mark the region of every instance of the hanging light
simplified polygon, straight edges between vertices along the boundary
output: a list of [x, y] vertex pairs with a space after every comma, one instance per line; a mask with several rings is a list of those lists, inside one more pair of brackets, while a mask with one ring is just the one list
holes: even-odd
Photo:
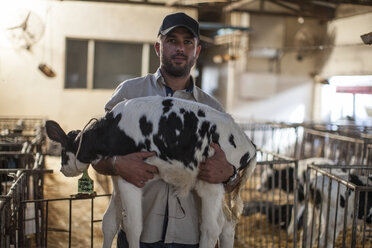
[[38, 67], [40, 71], [48, 77], [55, 77], [56, 75], [54, 71], [53, 72], [52, 68], [47, 65], [43, 63], [40, 63]]

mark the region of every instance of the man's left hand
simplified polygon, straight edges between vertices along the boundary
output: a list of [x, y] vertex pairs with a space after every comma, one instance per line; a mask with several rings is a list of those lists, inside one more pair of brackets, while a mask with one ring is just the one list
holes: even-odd
[[233, 175], [234, 171], [233, 167], [227, 160], [224, 152], [218, 144], [212, 143], [211, 142], [211, 146], [215, 152], [213, 156], [209, 157], [204, 163], [200, 164], [200, 168], [198, 178], [207, 182], [212, 183], [221, 183], [226, 181]]

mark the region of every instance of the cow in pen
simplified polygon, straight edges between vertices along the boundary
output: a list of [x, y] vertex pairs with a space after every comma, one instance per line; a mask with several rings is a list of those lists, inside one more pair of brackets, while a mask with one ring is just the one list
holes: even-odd
[[[154, 151], [157, 155], [146, 159], [147, 163], [158, 166], [159, 176], [153, 180], [161, 179], [173, 185], [176, 189], [178, 196], [187, 195], [193, 188], [201, 198], [200, 248], [213, 248], [219, 239], [221, 247], [233, 248], [235, 224], [243, 208], [240, 192], [255, 167], [256, 161], [256, 151], [254, 145], [240, 128], [228, 114], [220, 112], [202, 104], [174, 98], [154, 96], [138, 98], [122, 102], [117, 105], [102, 118], [82, 131], [71, 131], [67, 135], [55, 121], [47, 121], [46, 126], [48, 138], [62, 144], [62, 165], [61, 172], [66, 176], [78, 176], [92, 163], [106, 157], [121, 155], [142, 151]], [[104, 215], [102, 227], [104, 235], [104, 247], [110, 247], [113, 239], [119, 227], [121, 219], [131, 248], [139, 247], [140, 238], [142, 227], [142, 209], [141, 204], [142, 190], [117, 176], [113, 176], [114, 191], [109, 206]], [[241, 174], [241, 181], [231, 194], [231, 205], [224, 202], [224, 196], [225, 190], [223, 184], [210, 184], [197, 179], [199, 165], [214, 153], [211, 142], [218, 144], [225, 153], [227, 159]], [[126, 217], [122, 216], [123, 209], [126, 213]]]
[[[289, 193], [297, 193], [297, 213], [295, 217], [294, 208], [291, 208], [291, 215], [287, 218], [289, 222], [287, 231], [289, 235], [292, 235], [295, 230], [295, 228], [298, 229], [302, 227], [303, 216], [305, 208], [305, 184], [307, 181], [306, 174], [307, 166], [310, 164], [325, 164], [332, 165], [335, 163], [331, 160], [326, 158], [320, 157], [315, 157], [311, 158], [298, 160], [297, 175], [295, 170], [294, 163], [290, 163], [288, 166], [279, 168], [270, 167], [261, 174], [260, 183], [257, 187], [257, 190], [264, 193], [270, 190], [280, 189]], [[298, 184], [297, 186], [298, 190], [295, 189], [295, 179]], [[295, 226], [295, 221], [297, 222], [297, 226]], [[284, 210], [283, 214], [287, 213]]]
[[[338, 182], [330, 177], [319, 174], [309, 182], [309, 198], [306, 233], [303, 238], [306, 239], [305, 248], [316, 247], [318, 237], [319, 247], [330, 248], [335, 246], [335, 242], [340, 233], [353, 225], [354, 217], [357, 221], [372, 224], [372, 192], [367, 190], [365, 191], [359, 191], [359, 196], [357, 200], [355, 191], [343, 183]], [[363, 187], [372, 186], [372, 176], [357, 175], [352, 169], [350, 172], [338, 173], [337, 177], [354, 185]]]

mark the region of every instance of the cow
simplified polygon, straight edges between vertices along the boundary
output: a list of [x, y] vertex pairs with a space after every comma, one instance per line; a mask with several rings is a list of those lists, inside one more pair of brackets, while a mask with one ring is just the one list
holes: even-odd
[[[279, 189], [286, 191], [287, 193], [297, 193], [297, 203], [296, 207], [297, 211], [296, 217], [295, 218], [294, 208], [291, 209], [291, 215], [288, 220], [289, 222], [287, 231], [288, 235], [292, 235], [294, 231], [295, 225], [295, 220], [297, 223], [297, 229], [301, 228], [305, 206], [305, 187], [307, 172], [307, 165], [312, 164], [321, 164], [334, 165], [333, 161], [329, 159], [321, 157], [313, 157], [315, 158], [310, 158], [298, 160], [297, 171], [297, 176], [295, 173], [294, 163], [290, 163], [287, 167], [283, 168], [278, 168], [270, 167], [265, 170], [261, 175], [260, 184], [255, 188], [260, 192], [264, 193], [270, 190]], [[298, 184], [298, 190], [295, 192], [294, 183], [296, 179]]]
[[[358, 212], [355, 214], [355, 191], [347, 187], [342, 183], [339, 184], [334, 180], [327, 176], [319, 175], [310, 181], [309, 189], [309, 201], [307, 215], [306, 242], [304, 247], [309, 248], [316, 245], [315, 243], [318, 231], [314, 231], [319, 227], [319, 247], [329, 248], [334, 247], [334, 242], [340, 233], [345, 227], [345, 222], [347, 226], [345, 230], [349, 227], [353, 225], [354, 214], [358, 221], [364, 221], [370, 225], [372, 222], [372, 191], [359, 191]], [[365, 176], [357, 175], [354, 170], [349, 173], [338, 173], [337, 177], [357, 186], [372, 186], [372, 176]]]
[[[256, 147], [235, 122], [231, 116], [200, 103], [169, 97], [152, 96], [132, 99], [124, 101], [118, 104], [102, 118], [82, 131], [71, 131], [67, 135], [55, 121], [46, 121], [46, 128], [48, 138], [62, 144], [62, 163], [61, 172], [66, 176], [77, 176], [87, 169], [90, 163], [94, 163], [103, 158], [143, 151], [153, 151], [157, 155], [146, 159], [147, 163], [157, 166], [159, 173], [153, 180], [161, 179], [170, 184], [174, 185], [178, 196], [186, 196], [193, 188], [201, 198], [200, 248], [210, 248], [214, 247], [218, 239], [222, 247], [233, 248], [235, 226], [243, 208], [240, 192], [256, 165]], [[127, 182], [119, 176], [113, 176], [113, 195], [103, 218], [102, 228], [104, 235], [103, 247], [111, 247], [112, 241], [118, 230], [121, 219], [129, 244], [131, 248], [138, 248], [142, 227], [142, 190]], [[214, 154], [214, 149], [210, 146], [211, 142], [218, 144], [225, 153], [227, 159], [241, 174], [241, 179], [238, 185], [231, 194], [230, 206], [224, 202], [225, 190], [223, 184], [210, 184], [197, 178], [200, 163]], [[126, 218], [122, 216], [123, 209], [126, 213]]]

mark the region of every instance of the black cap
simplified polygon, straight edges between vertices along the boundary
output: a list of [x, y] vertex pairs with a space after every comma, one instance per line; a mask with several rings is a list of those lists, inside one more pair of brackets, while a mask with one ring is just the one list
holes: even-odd
[[172, 14], [166, 16], [163, 21], [158, 33], [158, 35], [163, 34], [161, 35], [165, 35], [173, 29], [177, 27], [183, 27], [188, 29], [194, 36], [195, 37], [199, 38], [200, 35], [199, 30], [199, 23], [195, 20], [189, 16], [184, 13], [180, 12]]

